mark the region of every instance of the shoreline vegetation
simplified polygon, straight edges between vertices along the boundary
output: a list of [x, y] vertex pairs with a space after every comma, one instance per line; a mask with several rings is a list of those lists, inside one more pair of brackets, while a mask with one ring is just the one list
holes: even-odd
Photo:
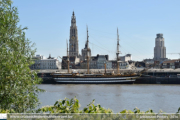
[[27, 30], [27, 27], [22, 28], [22, 27], [18, 25], [19, 21], [18, 12], [17, 8], [12, 6], [12, 1], [10, 0], [0, 0], [0, 64], [0, 108], [1, 110], [10, 111], [12, 110], [17, 113], [24, 113], [24, 112], [36, 109], [39, 104], [38, 94], [39, 92], [43, 92], [44, 90], [38, 88], [37, 85], [41, 83], [42, 79], [37, 77], [37, 71], [33, 71], [28, 67], [34, 63], [32, 59], [32, 58], [35, 54], [36, 50], [34, 46], [29, 39], [25, 37], [25, 30]]
[[[127, 110], [125, 109], [117, 113], [114, 113], [113, 112], [113, 110], [108, 108], [108, 109], [105, 108], [100, 105], [101, 104], [94, 105], [95, 100], [94, 100], [87, 105], [87, 107], [85, 107], [81, 110], [79, 110], [80, 106], [79, 100], [75, 97], [71, 99], [66, 98], [62, 100], [61, 99], [55, 102], [55, 104], [50, 106], [45, 106], [36, 110], [29, 110], [22, 112], [25, 113], [48, 113], [52, 114], [63, 113], [87, 113], [92, 114], [90, 113], [96, 114], [101, 113], [110, 114], [118, 114], [118, 113], [123, 114], [155, 114], [152, 109], [150, 109], [146, 111], [142, 111], [136, 107], [134, 110]], [[13, 109], [9, 109], [3, 110], [5, 109], [0, 109], [0, 113], [17, 113], [17, 111]], [[166, 113], [161, 110], [157, 113], [159, 114], [162, 113]], [[176, 113], [176, 114], [180, 113], [180, 106], [178, 110]]]

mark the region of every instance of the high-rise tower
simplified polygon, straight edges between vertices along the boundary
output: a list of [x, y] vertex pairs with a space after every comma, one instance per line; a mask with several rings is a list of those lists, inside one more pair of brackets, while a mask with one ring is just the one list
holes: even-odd
[[164, 60], [166, 57], [166, 47], [164, 45], [164, 41], [163, 34], [157, 34], [157, 36], [155, 40], [154, 55], [154, 60], [158, 60], [159, 61]]
[[76, 23], [76, 18], [74, 12], [74, 10], [71, 18], [71, 21], [70, 32], [69, 47], [69, 56], [75, 56], [79, 57], [79, 53], [78, 38], [78, 33]]

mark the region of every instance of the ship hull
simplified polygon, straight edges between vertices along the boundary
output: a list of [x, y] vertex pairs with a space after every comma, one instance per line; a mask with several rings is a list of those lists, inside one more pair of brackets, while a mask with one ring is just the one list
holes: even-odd
[[95, 77], [91, 78], [90, 77], [88, 78], [71, 78], [73, 77], [66, 78], [68, 77], [56, 78], [55, 76], [54, 81], [58, 82], [56, 83], [67, 84], [133, 84], [135, 82], [136, 78], [137, 77], [122, 77], [106, 78], [93, 78]]

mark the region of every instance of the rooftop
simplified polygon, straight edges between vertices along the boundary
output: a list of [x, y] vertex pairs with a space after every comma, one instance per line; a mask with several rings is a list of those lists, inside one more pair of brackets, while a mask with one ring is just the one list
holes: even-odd
[[174, 59], [176, 60], [171, 60], [165, 61], [162, 63], [172, 63], [180, 61], [179, 59]]

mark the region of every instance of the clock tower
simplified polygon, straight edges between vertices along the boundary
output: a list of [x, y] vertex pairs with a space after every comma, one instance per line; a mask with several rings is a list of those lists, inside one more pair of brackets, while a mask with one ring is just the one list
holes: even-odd
[[76, 23], [76, 18], [74, 12], [74, 10], [71, 18], [71, 21], [70, 32], [69, 47], [69, 56], [74, 56], [79, 57], [79, 53], [78, 38], [78, 33]]

